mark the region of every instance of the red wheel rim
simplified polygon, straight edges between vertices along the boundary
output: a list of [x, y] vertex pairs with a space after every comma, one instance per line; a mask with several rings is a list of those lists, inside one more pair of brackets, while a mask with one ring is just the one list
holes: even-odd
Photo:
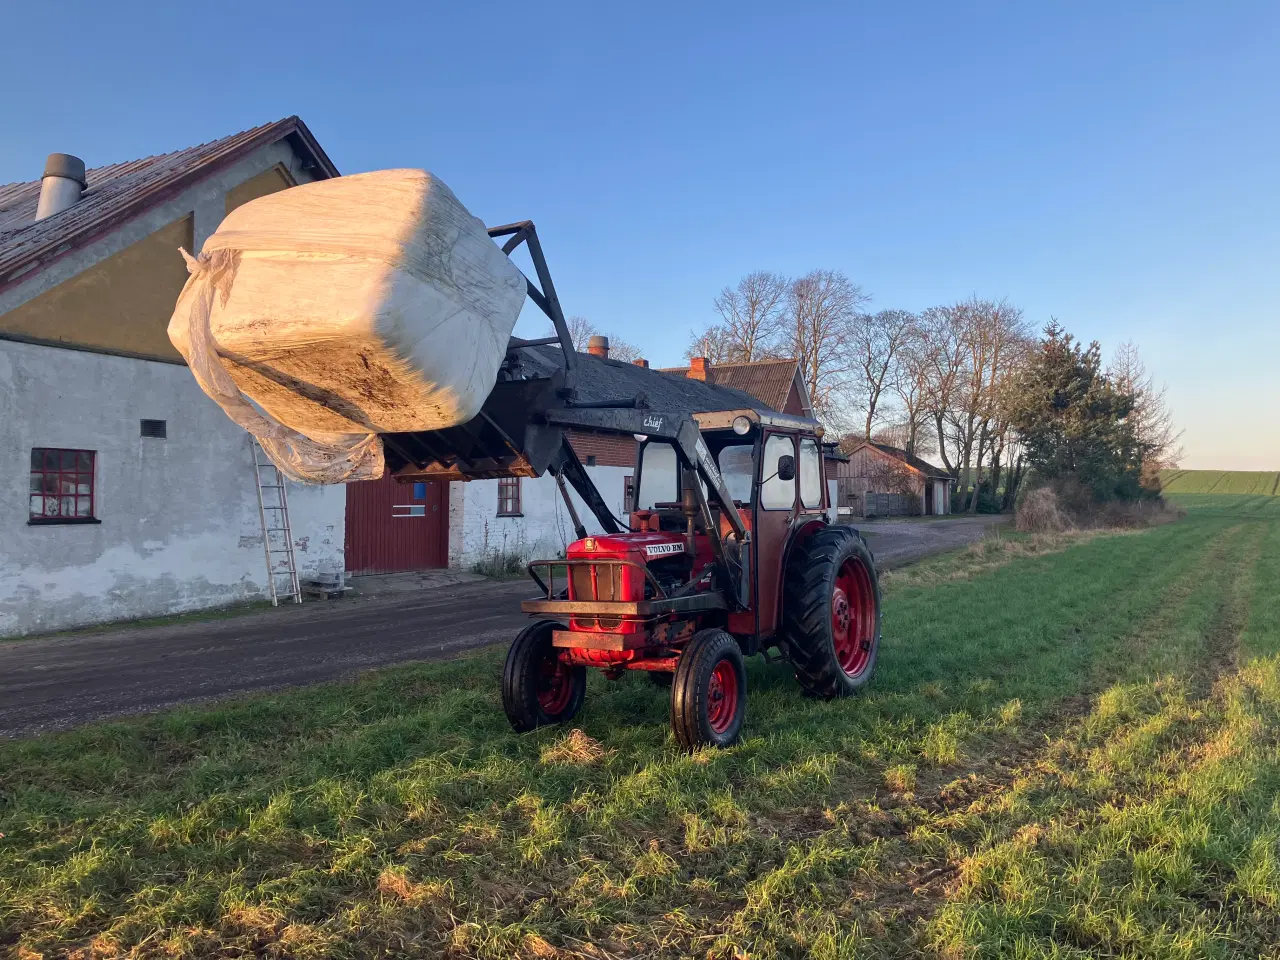
[[556, 716], [567, 708], [573, 695], [573, 682], [572, 667], [561, 661], [555, 653], [550, 653], [539, 662], [537, 682], [537, 697], [539, 705], [543, 712], [549, 716]]
[[835, 580], [831, 603], [832, 632], [836, 657], [841, 668], [849, 677], [856, 677], [865, 670], [870, 661], [875, 632], [875, 601], [870, 576], [863, 563], [855, 558], [849, 558], [841, 565]]
[[721, 660], [716, 666], [711, 676], [708, 692], [708, 723], [714, 733], [723, 734], [730, 728], [737, 713], [740, 693], [738, 674], [729, 660]]

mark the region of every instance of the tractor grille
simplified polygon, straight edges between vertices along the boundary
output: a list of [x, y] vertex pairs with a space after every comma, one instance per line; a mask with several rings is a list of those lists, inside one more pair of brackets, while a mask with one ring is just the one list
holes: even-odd
[[[572, 564], [569, 569], [571, 597], [576, 600], [615, 601], [630, 599], [624, 595], [622, 587], [623, 566], [616, 564]], [[621, 617], [579, 617], [574, 618], [582, 627], [606, 630], [616, 629], [621, 623]]]

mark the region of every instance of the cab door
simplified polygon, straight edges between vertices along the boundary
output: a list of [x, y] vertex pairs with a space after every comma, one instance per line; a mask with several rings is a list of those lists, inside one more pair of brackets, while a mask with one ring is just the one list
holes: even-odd
[[[753, 536], [755, 546], [756, 598], [759, 637], [763, 641], [773, 636], [778, 628], [782, 560], [790, 529], [797, 515], [799, 462], [795, 439], [791, 434], [774, 432], [765, 434], [761, 448]], [[777, 477], [780, 458], [785, 455], [796, 458], [797, 475], [787, 482]]]

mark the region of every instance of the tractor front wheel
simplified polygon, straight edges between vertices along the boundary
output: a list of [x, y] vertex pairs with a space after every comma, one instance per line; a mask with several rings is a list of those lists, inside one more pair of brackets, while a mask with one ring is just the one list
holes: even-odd
[[736, 640], [730, 634], [718, 629], [706, 629], [695, 634], [681, 653], [672, 682], [671, 721], [676, 739], [684, 749], [693, 750], [706, 746], [727, 747], [738, 741], [745, 715], [746, 679], [744, 659]]
[[796, 678], [806, 693], [826, 699], [850, 695], [868, 683], [874, 671], [881, 633], [880, 592], [872, 555], [861, 536], [849, 526], [831, 526], [811, 536], [791, 553], [785, 575], [783, 615], [790, 655]]
[[570, 721], [577, 715], [584, 701], [586, 684], [586, 669], [582, 666], [572, 666], [559, 659], [559, 650], [552, 645], [552, 632], [557, 629], [565, 629], [564, 625], [544, 619], [531, 624], [519, 634], [509, 650], [504, 670], [502, 690], [503, 705], [512, 727], [518, 732], [527, 732], [542, 726]]

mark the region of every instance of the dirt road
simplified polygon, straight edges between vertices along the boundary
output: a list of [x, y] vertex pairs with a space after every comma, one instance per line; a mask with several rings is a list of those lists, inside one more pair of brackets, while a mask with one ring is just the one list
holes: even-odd
[[1010, 518], [1006, 516], [984, 516], [980, 515], [937, 519], [939, 520], [909, 519], [856, 523], [857, 527], [867, 539], [880, 569], [892, 569], [940, 553], [961, 547], [982, 537], [986, 530], [1007, 522]]
[[[0, 643], [0, 737], [25, 736], [90, 721], [223, 697], [231, 694], [340, 679], [367, 669], [399, 662], [442, 658], [467, 649], [510, 640], [528, 619], [519, 611], [519, 600], [532, 594], [527, 581], [420, 584], [408, 582], [378, 590], [375, 595], [325, 603], [312, 603], [214, 620], [142, 627], [118, 627], [76, 636]], [[993, 518], [959, 518], [950, 520], [867, 523], [862, 525], [879, 565], [888, 568], [963, 545], [980, 537]]]

